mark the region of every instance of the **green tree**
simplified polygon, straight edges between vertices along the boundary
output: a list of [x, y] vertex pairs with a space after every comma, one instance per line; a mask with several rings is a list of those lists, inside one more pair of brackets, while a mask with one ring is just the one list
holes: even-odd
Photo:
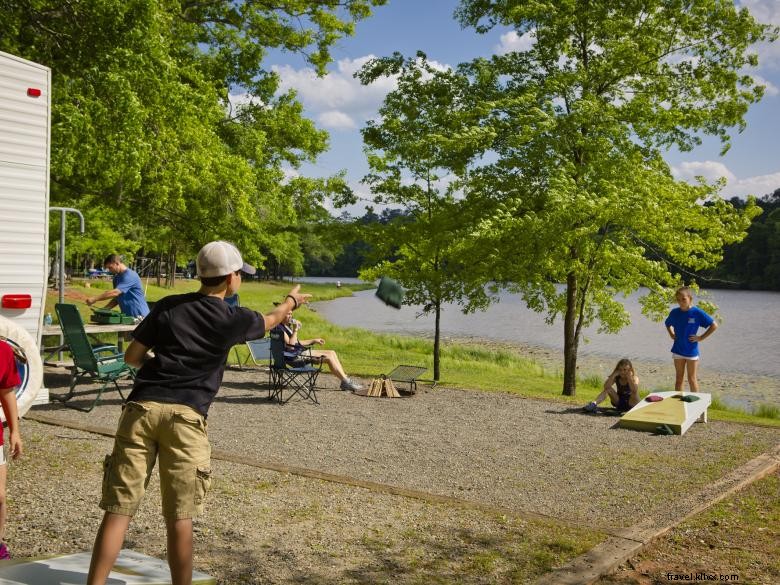
[[482, 123], [493, 128], [497, 137], [491, 148], [495, 160], [470, 174], [470, 206], [484, 210], [471, 252], [489, 274], [523, 294], [530, 307], [547, 313], [550, 323], [562, 314], [564, 327], [564, 395], [575, 395], [577, 351], [584, 327], [597, 320], [604, 331], [617, 332], [629, 319], [616, 295], [630, 293], [643, 286], [652, 291], [643, 300], [643, 310], [656, 318], [668, 308], [668, 287], [676, 285], [690, 271], [715, 265], [721, 258], [724, 245], [739, 241], [758, 210], [752, 200], [740, 211], [719, 196], [720, 183], [691, 185], [674, 180], [662, 155], [671, 146], [687, 151], [699, 144], [702, 133], [719, 137], [726, 151], [732, 127], [744, 128], [744, 116], [750, 104], [760, 99], [763, 91], [744, 70], [758, 63], [750, 45], [774, 37], [777, 31], [756, 22], [746, 9], [737, 10], [732, 0], [559, 0], [462, 0], [456, 15], [462, 24], [483, 33], [497, 25], [510, 26], [531, 41], [529, 49], [473, 61], [462, 68], [489, 111]]
[[[445, 303], [470, 300], [472, 305], [485, 296], [483, 284], [466, 279], [468, 274], [453, 245], [465, 230], [459, 202], [455, 198], [456, 177], [465, 172], [475, 147], [467, 140], [454, 140], [470, 122], [474, 110], [463, 110], [464, 93], [470, 89], [467, 79], [450, 71], [437, 70], [428, 63], [423, 53], [407, 59], [397, 53], [391, 57], [376, 59], [367, 63], [357, 74], [363, 84], [368, 84], [383, 76], [397, 76], [397, 88], [387, 95], [379, 111], [380, 120], [368, 122], [362, 132], [371, 171], [362, 181], [370, 186], [377, 204], [401, 205], [405, 214], [384, 225], [378, 223], [372, 240], [374, 251], [385, 260], [361, 272], [361, 277], [370, 280], [384, 274], [396, 278], [407, 288], [404, 303], [422, 305], [422, 312], [434, 314], [433, 377], [440, 380], [440, 339], [442, 308]], [[485, 137], [475, 132], [472, 139], [478, 141]]]
[[[263, 229], [268, 225], [288, 225], [284, 213], [294, 208], [293, 202], [279, 200], [307, 193], [288, 185], [283, 168], [311, 160], [327, 147], [327, 136], [302, 116], [302, 109], [293, 92], [278, 95], [278, 78], [263, 66], [268, 48], [299, 52], [322, 73], [330, 59], [329, 48], [385, 0], [280, 0], [271, 4], [255, 0], [174, 1], [142, 0], [0, 0], [0, 49], [50, 66], [53, 74], [52, 169], [52, 203], [82, 208], [86, 205], [121, 210], [123, 237], [128, 225], [145, 236], [144, 248], [160, 250], [174, 258], [178, 250], [190, 253], [207, 238], [223, 237], [237, 241], [253, 262], [263, 261], [263, 250], [278, 236]], [[246, 91], [246, 104], [232, 108], [229, 93]]]
[[[726, 247], [723, 260], [715, 269], [704, 272], [703, 277], [710, 288], [721, 287], [746, 288], [757, 290], [780, 290], [780, 188], [757, 200], [757, 205], [763, 210], [762, 214], [754, 219], [744, 240], [740, 242]], [[744, 207], [744, 201], [733, 197], [730, 202], [736, 207]]]

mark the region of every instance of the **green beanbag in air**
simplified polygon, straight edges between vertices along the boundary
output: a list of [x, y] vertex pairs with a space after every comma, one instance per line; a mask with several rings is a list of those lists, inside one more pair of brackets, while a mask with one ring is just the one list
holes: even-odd
[[400, 310], [403, 300], [404, 293], [403, 289], [397, 281], [387, 277], [382, 277], [380, 281], [375, 295], [386, 304]]

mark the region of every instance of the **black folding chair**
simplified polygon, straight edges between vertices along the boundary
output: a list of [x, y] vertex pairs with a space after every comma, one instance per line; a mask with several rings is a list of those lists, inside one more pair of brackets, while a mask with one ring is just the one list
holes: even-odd
[[[310, 400], [316, 404], [319, 404], [316, 394], [316, 382], [322, 368], [322, 358], [308, 358], [301, 356], [306, 363], [296, 364], [287, 362], [293, 356], [285, 351], [285, 345], [284, 334], [278, 330], [273, 330], [269, 333], [271, 352], [271, 398], [277, 399], [280, 404], [284, 404], [297, 394], [302, 398]], [[283, 398], [285, 388], [291, 391], [287, 398]], [[318, 362], [315, 368], [309, 360]]]
[[272, 397], [274, 389], [272, 373], [273, 374], [272, 364], [271, 341], [269, 337], [247, 341], [246, 345], [249, 351], [249, 355], [245, 363], [247, 363], [251, 360], [256, 367], [265, 368], [268, 372], [268, 382], [269, 398]]

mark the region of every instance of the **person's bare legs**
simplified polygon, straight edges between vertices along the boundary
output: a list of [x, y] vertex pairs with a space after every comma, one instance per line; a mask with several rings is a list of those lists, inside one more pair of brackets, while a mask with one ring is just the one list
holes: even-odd
[[[5, 532], [5, 528], [7, 512], [6, 495], [7, 464], [0, 465], [0, 542], [4, 542]], [[4, 447], [0, 446], [0, 450]]]
[[330, 369], [330, 371], [342, 381], [348, 378], [343, 368], [335, 351], [331, 350], [312, 350], [311, 354], [315, 357], [322, 357]]
[[93, 549], [87, 581], [87, 585], [104, 585], [120, 551], [128, 527], [132, 517], [124, 515], [106, 512], [99, 528]]
[[617, 392], [612, 388], [608, 388], [610, 389], [605, 389], [595, 398], [593, 402], [597, 405], [603, 401], [607, 397], [609, 397], [610, 401], [613, 406], [617, 406], [619, 402], [619, 398]]
[[699, 387], [697, 377], [698, 366], [699, 360], [685, 360], [686, 364], [688, 382], [690, 391], [693, 392], [699, 392]]
[[686, 364], [689, 360], [675, 358], [673, 361], [675, 369], [675, 391], [683, 391]]
[[192, 584], [193, 560], [193, 523], [191, 518], [185, 519], [166, 519], [168, 561], [173, 585], [188, 585]]

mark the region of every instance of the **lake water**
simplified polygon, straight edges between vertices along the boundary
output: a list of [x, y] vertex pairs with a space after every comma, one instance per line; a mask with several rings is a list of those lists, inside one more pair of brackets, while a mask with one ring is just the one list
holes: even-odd
[[[776, 377], [780, 378], [780, 293], [751, 291], [709, 290], [710, 299], [718, 305], [723, 319], [718, 330], [701, 345], [702, 365], [715, 370]], [[500, 296], [500, 302], [480, 313], [464, 315], [457, 305], [447, 305], [442, 312], [442, 336], [455, 338], [478, 337], [510, 342], [517, 342], [559, 350], [563, 349], [563, 325], [560, 319], [551, 326], [545, 323], [544, 316], [527, 309], [519, 295], [505, 293]], [[433, 315], [419, 316], [420, 308], [404, 306], [400, 311], [386, 306], [374, 296], [373, 289], [335, 300], [313, 304], [317, 311], [330, 321], [341, 326], [361, 327], [373, 331], [432, 337], [434, 322]], [[593, 355], [664, 361], [670, 360], [671, 342], [662, 323], [653, 322], [642, 315], [638, 301], [640, 292], [625, 299], [624, 304], [633, 322], [616, 335], [598, 334], [595, 327], [585, 332], [586, 341], [580, 343], [579, 355]], [[346, 283], [358, 279], [339, 279]], [[331, 283], [336, 279], [317, 280]]]

